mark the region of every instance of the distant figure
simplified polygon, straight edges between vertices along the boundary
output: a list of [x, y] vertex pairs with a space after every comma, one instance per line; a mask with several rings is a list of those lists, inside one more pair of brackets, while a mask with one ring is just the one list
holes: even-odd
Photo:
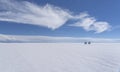
[[84, 44], [87, 44], [87, 42], [84, 42]]
[[91, 44], [91, 42], [88, 42], [88, 44]]

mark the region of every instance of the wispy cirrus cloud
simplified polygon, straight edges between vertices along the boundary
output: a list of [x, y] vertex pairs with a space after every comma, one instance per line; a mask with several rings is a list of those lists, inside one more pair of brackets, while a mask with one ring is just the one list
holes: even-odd
[[57, 7], [47, 4], [44, 6], [39, 6], [35, 4], [25, 1], [21, 1], [19, 2], [16, 0], [0, 0], [0, 7], [1, 5], [0, 10], [1, 8], [2, 12], [0, 12], [0, 21], [7, 21], [21, 23], [36, 25], [41, 26], [47, 27], [53, 29], [59, 28], [61, 26], [66, 23], [66, 22], [70, 17], [70, 16], [69, 12], [58, 7]]
[[96, 31], [94, 32], [99, 33], [109, 30], [111, 27], [108, 22], [102, 21], [98, 21], [93, 17], [91, 17], [88, 13], [84, 12], [85, 13], [82, 13], [74, 18], [78, 19], [78, 21], [73, 24], [72, 24], [69, 26], [82, 27], [84, 30], [89, 31]]
[[86, 41], [90, 41], [94, 43], [119, 43], [120, 41], [120, 39], [116, 39], [102, 38], [98, 38], [84, 37], [77, 38], [75, 37], [61, 37], [47, 36], [31, 36], [17, 35], [8, 35], [0, 34], [0, 42], [3, 43], [81, 43], [82, 41], [82, 43]]
[[75, 20], [76, 22], [70, 26], [78, 27], [82, 28], [87, 31], [92, 31], [90, 30], [97, 32], [95, 33], [99, 33], [109, 30], [110, 26], [108, 22], [102, 21], [98, 21], [93, 17], [92, 17], [87, 13], [81, 13], [78, 15], [71, 14], [74, 13], [69, 11], [69, 10], [62, 9], [62, 8], [47, 4], [44, 6], [40, 6], [33, 3], [31, 3], [27, 1], [8, 0], [0, 0], [0, 21], [6, 21], [19, 23], [24, 24], [30, 24], [35, 25], [42, 26], [53, 29], [54, 30], [60, 27], [65, 24], [66, 24], [67, 21], [71, 20]]

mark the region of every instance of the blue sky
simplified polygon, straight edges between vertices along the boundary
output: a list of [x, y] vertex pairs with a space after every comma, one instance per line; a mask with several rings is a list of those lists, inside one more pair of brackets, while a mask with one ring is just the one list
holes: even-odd
[[0, 3], [0, 34], [11, 35], [19, 35], [46, 36], [66, 37], [79, 37], [106, 38], [119, 39], [120, 35], [119, 33], [120, 29], [120, 24], [119, 26], [120, 21], [119, 18], [120, 8], [119, 10], [120, 5], [120, 1], [118, 0], [1, 0]]

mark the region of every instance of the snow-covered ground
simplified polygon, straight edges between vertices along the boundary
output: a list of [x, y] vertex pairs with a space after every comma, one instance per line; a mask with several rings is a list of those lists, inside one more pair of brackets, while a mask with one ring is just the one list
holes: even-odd
[[118, 43], [110, 43], [102, 44], [102, 43], [87, 45], [76, 43], [1, 43], [0, 46], [0, 72], [120, 72], [120, 44]]

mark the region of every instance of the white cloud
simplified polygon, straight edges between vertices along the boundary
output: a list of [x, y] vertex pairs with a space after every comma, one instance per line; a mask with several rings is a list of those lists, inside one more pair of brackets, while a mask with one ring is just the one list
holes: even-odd
[[102, 21], [98, 21], [93, 17], [92, 17], [87, 13], [82, 13], [74, 18], [78, 19], [78, 21], [71, 25], [69, 26], [82, 27], [84, 30], [89, 31], [95, 31], [96, 33], [100, 33], [106, 31], [110, 29], [110, 26], [108, 22]]
[[105, 22], [95, 22], [94, 25], [93, 30], [97, 31], [95, 32], [97, 33], [101, 33], [102, 32], [110, 29], [109, 23]]
[[12, 36], [1, 34], [0, 35], [0, 42], [3, 41], [1, 42], [6, 41], [13, 41], [17, 39]]
[[101, 21], [97, 21], [94, 17], [92, 17], [87, 13], [80, 13], [80, 15], [74, 15], [70, 13], [73, 13], [67, 10], [47, 4], [44, 6], [40, 6], [33, 3], [31, 3], [27, 1], [8, 0], [0, 0], [0, 21], [6, 21], [19, 23], [24, 24], [30, 24], [35, 25], [42, 26], [53, 29], [53, 30], [58, 28], [65, 24], [67, 21], [71, 20], [71, 19], [76, 21], [77, 19], [77, 22], [76, 22], [72, 25], [71, 26], [81, 27], [87, 31], [91, 31], [92, 30], [96, 32], [96, 33], [100, 33], [105, 31], [109, 29], [109, 27], [110, 27], [108, 22]]
[[55, 7], [51, 5], [48, 5], [48, 4], [42, 7], [43, 6], [39, 6], [35, 4], [28, 2], [18, 2], [14, 0], [15, 1], [9, 0], [1, 0], [0, 3], [1, 4], [3, 5], [1, 6], [5, 8], [1, 9], [4, 11], [2, 12], [0, 12], [0, 21], [8, 21], [22, 23], [35, 25], [47, 27], [53, 29], [59, 28], [61, 26], [66, 23], [66, 22], [70, 17], [70, 16], [69, 12], [58, 7]]
[[79, 38], [73, 37], [60, 37], [46, 36], [31, 36], [17, 35], [8, 35], [0, 34], [0, 42], [5, 42], [6, 43], [10, 42], [13, 43], [17, 42], [20, 43], [18, 42], [25, 43], [79, 43], [87, 41], [89, 41], [97, 43], [109, 43], [112, 42], [110, 43], [115, 42], [120, 42], [120, 39], [113, 39], [101, 38], [97, 38], [83, 37]]

